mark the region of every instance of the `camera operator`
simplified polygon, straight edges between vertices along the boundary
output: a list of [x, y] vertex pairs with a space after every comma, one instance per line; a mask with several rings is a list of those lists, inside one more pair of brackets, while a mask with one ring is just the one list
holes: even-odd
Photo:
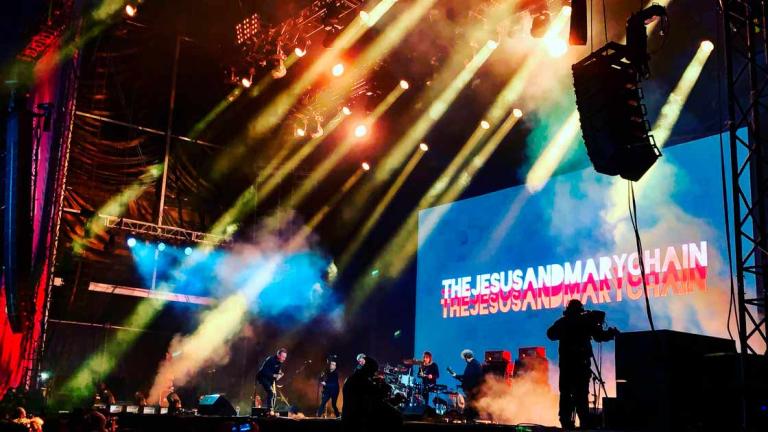
[[561, 317], [547, 330], [547, 336], [550, 340], [559, 341], [559, 389], [560, 393], [559, 412], [560, 423], [564, 429], [573, 429], [575, 426], [573, 413], [574, 409], [578, 415], [582, 428], [590, 425], [588, 404], [589, 382], [592, 375], [591, 362], [593, 355], [591, 341], [602, 342], [612, 340], [618, 332], [615, 328], [603, 329], [605, 313], [600, 311], [585, 311], [582, 304], [579, 300], [571, 299]]

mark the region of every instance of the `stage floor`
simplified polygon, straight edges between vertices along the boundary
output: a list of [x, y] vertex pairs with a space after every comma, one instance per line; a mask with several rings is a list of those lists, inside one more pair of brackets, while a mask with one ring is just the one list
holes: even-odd
[[[332, 419], [310, 418], [287, 418], [283, 417], [269, 418], [199, 416], [161, 416], [119, 415], [118, 420], [119, 430], [146, 431], [164, 430], [181, 431], [240, 431], [255, 430], [248, 423], [253, 422], [258, 425], [258, 432], [340, 432], [344, 430], [341, 420]], [[505, 432], [519, 432], [560, 431], [560, 428], [530, 425], [471, 424], [453, 424], [418, 421], [405, 421], [403, 425], [399, 430], [405, 432], [429, 432], [450, 431], [463, 432], [482, 431]]]

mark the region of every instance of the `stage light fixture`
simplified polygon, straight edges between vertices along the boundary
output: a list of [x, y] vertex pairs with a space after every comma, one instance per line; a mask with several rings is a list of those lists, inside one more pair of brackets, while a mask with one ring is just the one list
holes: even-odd
[[371, 167], [370, 166], [367, 162], [363, 162], [361, 165], [362, 169], [365, 171], [369, 171]]
[[164, 242], [161, 242], [157, 244], [157, 250], [161, 252], [165, 250], [166, 248], [166, 246]]
[[536, 38], [540, 38], [544, 37], [550, 25], [551, 21], [551, 14], [546, 10], [542, 10], [535, 13], [532, 11], [532, 23], [530, 33], [532, 37]]
[[51, 373], [47, 371], [42, 371], [39, 376], [41, 381], [44, 382], [48, 380], [51, 376]]
[[566, 54], [568, 47], [567, 42], [556, 35], [548, 35], [543, 38], [543, 42], [546, 49], [549, 55], [554, 58], [559, 58]]
[[300, 128], [296, 128], [295, 132], [295, 136], [299, 137], [303, 137], [306, 135], [306, 131], [304, 128], [298, 127]]
[[305, 56], [307, 52], [307, 51], [300, 48], [301, 47], [296, 47], [294, 50], [295, 55], [300, 58]]
[[188, 256], [192, 255], [193, 251], [193, 249], [191, 247], [187, 246], [184, 250], [185, 255]]
[[357, 138], [361, 138], [368, 134], [368, 128], [365, 124], [360, 124], [356, 126], [354, 130], [354, 134]]
[[369, 24], [370, 20], [370, 16], [368, 12], [363, 10], [359, 12], [359, 16], [361, 19], [365, 24]]
[[483, 119], [480, 123], [481, 128], [486, 129], [486, 130], [490, 128], [490, 123], [488, 121], [484, 120]]
[[429, 150], [429, 148], [427, 144], [425, 143], [420, 143], [419, 147], [421, 151], [425, 152]]
[[136, 246], [137, 242], [136, 238], [132, 237], [128, 237], [127, 242], [127, 244], [129, 248], [134, 248], [132, 247]]
[[523, 114], [523, 113], [520, 109], [516, 108], [514, 109], [513, 110], [513, 115], [517, 118], [521, 118]]
[[700, 45], [702, 49], [703, 49], [707, 52], [710, 52], [714, 50], [714, 45], [711, 41], [707, 40], [703, 41], [702, 41]]
[[333, 66], [332, 71], [331, 71], [333, 76], [337, 77], [341, 76], [344, 72], [345, 69], [343, 63], [337, 63], [337, 64]]
[[352, 114], [352, 112], [350, 108], [346, 106], [345, 105], [342, 109], [343, 114], [348, 116]]
[[284, 77], [287, 73], [287, 68], [286, 68], [283, 60], [282, 59], [278, 59], [276, 67], [272, 69], [271, 74], [274, 79], [279, 79]]
[[240, 82], [241, 84], [244, 88], [248, 88], [252, 85], [252, 81], [247, 77], [243, 77]]
[[407, 90], [409, 87], [409, 83], [405, 80], [401, 80], [399, 84], [402, 89]]
[[323, 120], [319, 117], [315, 118], [316, 123], [316, 127], [314, 131], [310, 132], [310, 137], [314, 139], [323, 136], [324, 132], [323, 127], [322, 129], [321, 120]]
[[127, 3], [124, 8], [125, 14], [129, 17], [134, 17], [136, 16], [138, 11], [138, 7], [131, 3]]

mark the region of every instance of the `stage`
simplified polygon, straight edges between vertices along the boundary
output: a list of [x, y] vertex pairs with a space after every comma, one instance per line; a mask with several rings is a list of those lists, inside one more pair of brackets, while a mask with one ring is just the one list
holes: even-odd
[[[159, 430], [174, 431], [242, 431], [254, 430], [265, 432], [333, 432], [345, 430], [341, 420], [316, 418], [292, 418], [284, 417], [266, 418], [211, 416], [185, 416], [121, 414], [117, 418], [117, 424], [120, 430], [129, 431], [155, 431]], [[454, 424], [417, 421], [405, 421], [399, 430], [406, 432], [458, 431], [464, 432], [481, 431], [510, 432], [537, 431], [557, 431], [561, 428], [532, 425], [507, 425], [480, 423], [476, 424]], [[68, 416], [63, 416], [60, 420], [65, 420]], [[253, 427], [254, 423], [258, 428]]]

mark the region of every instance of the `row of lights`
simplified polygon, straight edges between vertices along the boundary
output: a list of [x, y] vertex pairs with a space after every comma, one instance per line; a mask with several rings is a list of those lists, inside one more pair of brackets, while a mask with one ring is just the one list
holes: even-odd
[[[364, 123], [360, 123], [353, 128], [353, 135], [357, 138], [364, 138], [369, 132], [369, 127]], [[295, 128], [294, 135], [298, 137], [305, 137], [307, 134], [307, 130], [306, 119], [304, 124]], [[402, 79], [399, 83], [400, 88], [404, 90], [409, 89], [410, 85], [408, 81]], [[322, 135], [322, 128], [318, 121], [316, 133], [310, 134], [313, 138], [315, 138]], [[342, 112], [345, 116], [349, 116], [352, 114], [352, 110], [347, 106], [342, 107]], [[343, 64], [339, 63], [334, 68], [335, 71], [338, 66], [343, 72]]]
[[[134, 248], [138, 244], [138, 240], [133, 236], [129, 236], [126, 241], [127, 246], [130, 248]], [[160, 252], [164, 251], [167, 247], [166, 243], [161, 241], [156, 244], [155, 248]], [[192, 255], [193, 251], [193, 247], [188, 246], [184, 248], [184, 255], [188, 256]]]

